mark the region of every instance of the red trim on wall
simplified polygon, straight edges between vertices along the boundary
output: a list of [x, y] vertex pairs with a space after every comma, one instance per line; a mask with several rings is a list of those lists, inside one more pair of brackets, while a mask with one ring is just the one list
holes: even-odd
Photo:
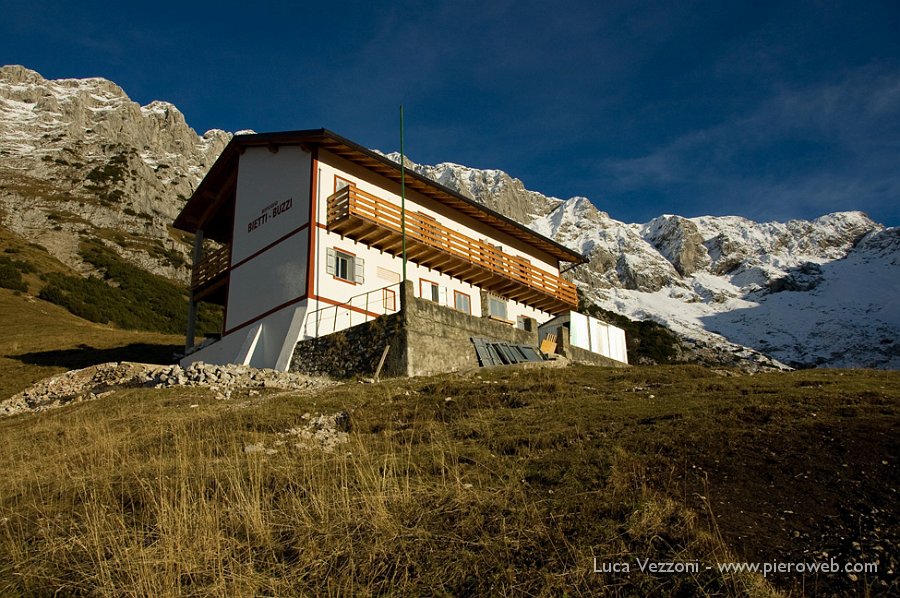
[[337, 301], [329, 298], [312, 295], [308, 298], [332, 305], [344, 307], [352, 311], [374, 317], [379, 317], [385, 315], [381, 313], [371, 312], [358, 307], [349, 305], [344, 302]]
[[340, 252], [347, 255], [354, 257], [356, 257], [356, 253], [348, 251], [339, 247], [335, 246], [331, 247], [336, 251]]
[[383, 288], [383, 304], [387, 309], [388, 302], [388, 298], [390, 298], [390, 309], [396, 310], [397, 293], [393, 289]]
[[241, 266], [289, 238], [309, 227], [309, 223], [307, 223], [281, 237], [250, 255], [239, 262], [231, 266], [229, 270], [235, 269]]
[[246, 327], [255, 323], [274, 313], [292, 305], [298, 303], [307, 299], [307, 295], [303, 295], [303, 296], [290, 300], [263, 313], [226, 331], [223, 332], [223, 337], [236, 331]]
[[355, 286], [359, 284], [354, 281], [347, 280], [336, 276], [337, 275], [333, 275], [333, 279], [337, 281], [338, 281]]
[[317, 221], [317, 203], [318, 187], [319, 183], [318, 178], [318, 146], [312, 148], [310, 198], [310, 219], [309, 248], [307, 258], [307, 295], [312, 295], [315, 291], [314, 285], [317, 266], [314, 259], [316, 244], [316, 228], [322, 226]]

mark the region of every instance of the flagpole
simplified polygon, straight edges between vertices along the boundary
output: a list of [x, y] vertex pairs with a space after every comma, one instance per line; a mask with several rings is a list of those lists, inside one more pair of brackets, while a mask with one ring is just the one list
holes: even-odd
[[400, 163], [401, 185], [401, 224], [402, 246], [402, 279], [404, 286], [407, 279], [407, 259], [405, 215], [405, 167], [404, 144], [404, 119], [403, 106], [400, 104]]

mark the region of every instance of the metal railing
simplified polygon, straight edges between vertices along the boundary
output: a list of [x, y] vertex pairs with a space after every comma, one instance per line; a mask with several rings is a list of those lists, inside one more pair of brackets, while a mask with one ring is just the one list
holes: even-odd
[[304, 330], [304, 338], [317, 338], [367, 322], [381, 316], [396, 313], [400, 308], [400, 282], [357, 295], [338, 305], [330, 305], [311, 312], [307, 315]]

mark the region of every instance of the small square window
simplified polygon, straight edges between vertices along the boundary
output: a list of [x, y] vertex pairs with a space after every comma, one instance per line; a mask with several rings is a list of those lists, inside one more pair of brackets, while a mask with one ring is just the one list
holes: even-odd
[[504, 320], [508, 320], [507, 313], [507, 302], [503, 299], [493, 296], [489, 296], [488, 300], [489, 304], [489, 316]]
[[456, 309], [467, 314], [471, 314], [471, 307], [470, 298], [468, 294], [462, 293], [458, 291], [454, 291], [454, 305]]

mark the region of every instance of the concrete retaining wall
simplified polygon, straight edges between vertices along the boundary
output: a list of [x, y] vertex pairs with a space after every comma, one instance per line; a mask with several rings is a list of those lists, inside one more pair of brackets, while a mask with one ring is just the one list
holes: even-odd
[[290, 371], [312, 374], [324, 374], [338, 378], [373, 375], [385, 346], [391, 346], [381, 376], [418, 376], [449, 372], [478, 367], [478, 359], [470, 337], [479, 337], [510, 343], [538, 346], [537, 326], [531, 321], [530, 331], [522, 330], [508, 324], [467, 315], [458, 311], [414, 296], [412, 282], [407, 282], [400, 290], [401, 308], [399, 312], [323, 337], [301, 341], [296, 345]]
[[477, 355], [470, 337], [481, 337], [493, 340], [517, 344], [538, 345], [537, 326], [532, 326], [532, 331], [521, 330], [511, 325], [465, 314], [454, 309], [440, 306], [430, 301], [414, 297], [410, 282], [404, 293], [407, 316], [408, 344], [408, 362], [407, 375], [418, 376], [479, 367]]

